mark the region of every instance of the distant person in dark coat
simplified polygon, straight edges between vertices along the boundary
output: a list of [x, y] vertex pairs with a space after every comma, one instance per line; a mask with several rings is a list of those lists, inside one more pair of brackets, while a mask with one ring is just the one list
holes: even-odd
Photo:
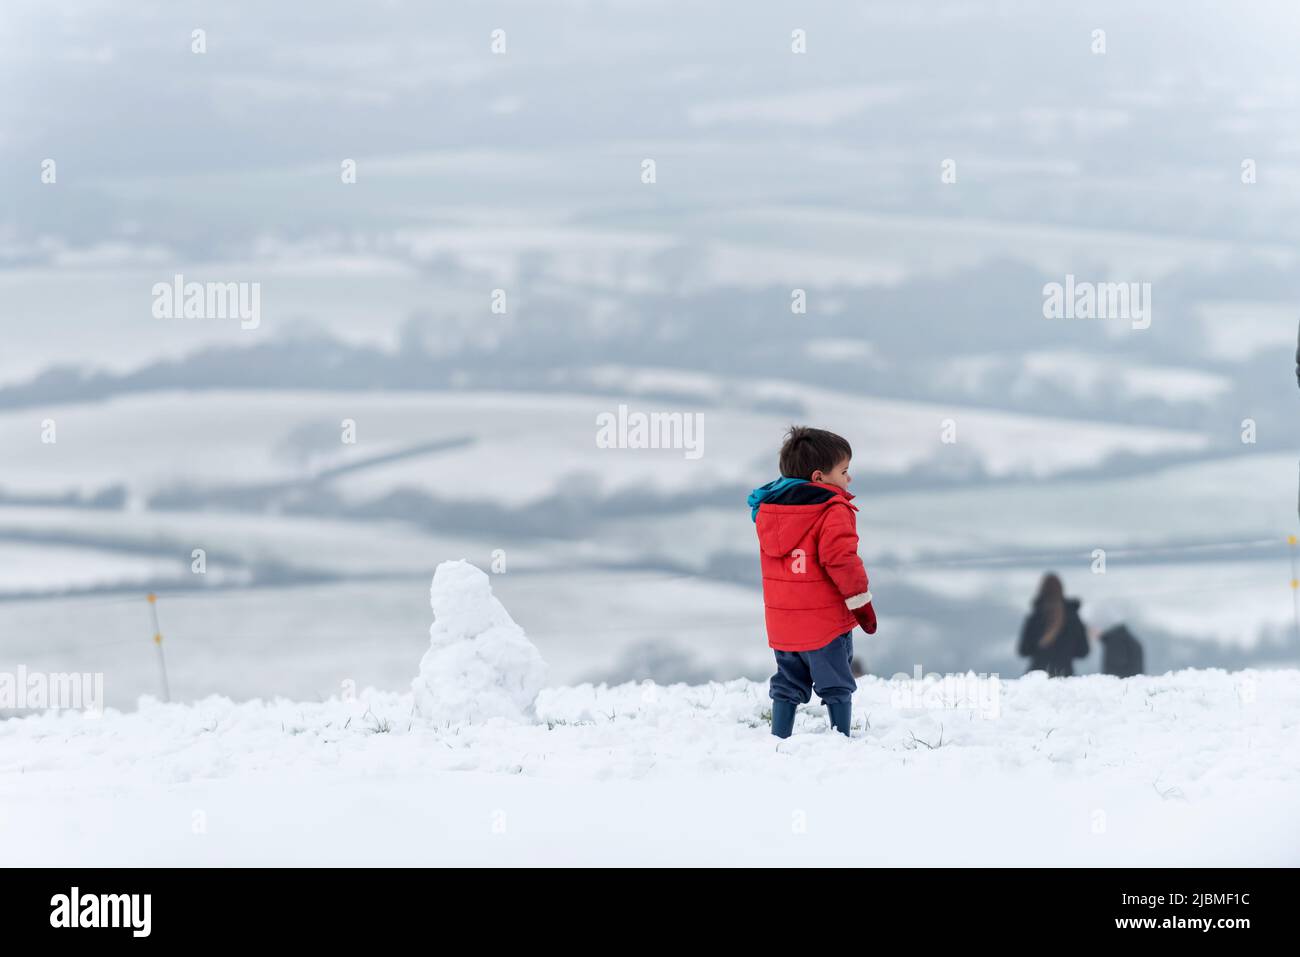
[[1030, 614], [1022, 626], [1018, 654], [1031, 660], [1026, 671], [1043, 670], [1051, 677], [1073, 676], [1073, 659], [1086, 656], [1089, 650], [1086, 632], [1078, 613], [1080, 601], [1065, 597], [1062, 582], [1057, 575], [1048, 573], [1042, 580]]
[[1103, 647], [1101, 669], [1103, 674], [1125, 678], [1142, 674], [1144, 669], [1143, 650], [1140, 643], [1122, 623], [1103, 632], [1099, 639]]

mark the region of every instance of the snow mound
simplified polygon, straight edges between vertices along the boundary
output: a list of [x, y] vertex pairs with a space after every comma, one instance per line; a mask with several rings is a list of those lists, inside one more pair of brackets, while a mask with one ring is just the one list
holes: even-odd
[[419, 674], [412, 683], [416, 713], [436, 724], [476, 723], [495, 717], [516, 721], [531, 721], [534, 702], [546, 679], [546, 666], [540, 654], [493, 593], [487, 574], [464, 560], [443, 562], [436, 570], [431, 586], [431, 603], [435, 619], [430, 631], [431, 646], [421, 660]]

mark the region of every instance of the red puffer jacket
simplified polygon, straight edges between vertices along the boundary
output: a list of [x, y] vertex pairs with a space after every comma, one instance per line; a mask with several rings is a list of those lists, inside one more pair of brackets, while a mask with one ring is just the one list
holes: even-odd
[[830, 640], [853, 629], [858, 622], [846, 602], [855, 599], [861, 604], [868, 594], [868, 575], [857, 553], [856, 507], [851, 504], [852, 494], [835, 486], [809, 482], [792, 488], [759, 505], [755, 520], [760, 547], [767, 634], [771, 648], [787, 651], [807, 651], [825, 646]]

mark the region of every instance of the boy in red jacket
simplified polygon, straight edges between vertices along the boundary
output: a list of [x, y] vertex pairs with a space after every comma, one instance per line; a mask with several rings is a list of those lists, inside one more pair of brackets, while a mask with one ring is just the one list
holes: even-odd
[[857, 686], [851, 670], [853, 626], [860, 625], [868, 635], [875, 633], [877, 624], [865, 568], [857, 553], [856, 507], [851, 504], [849, 467], [852, 451], [848, 441], [831, 432], [804, 427], [792, 427], [780, 451], [781, 478], [752, 491], [748, 500], [759, 539], [767, 635], [776, 658], [777, 671], [770, 681], [769, 695], [772, 700], [772, 734], [785, 739], [791, 734], [797, 705], [808, 702], [814, 689], [827, 708], [834, 729], [850, 735], [851, 695]]

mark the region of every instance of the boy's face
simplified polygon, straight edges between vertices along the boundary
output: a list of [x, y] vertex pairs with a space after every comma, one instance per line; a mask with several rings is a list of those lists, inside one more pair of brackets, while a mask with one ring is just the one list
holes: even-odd
[[834, 486], [847, 491], [851, 480], [848, 470], [851, 460], [846, 457], [829, 471], [815, 470], [811, 477], [811, 481]]

